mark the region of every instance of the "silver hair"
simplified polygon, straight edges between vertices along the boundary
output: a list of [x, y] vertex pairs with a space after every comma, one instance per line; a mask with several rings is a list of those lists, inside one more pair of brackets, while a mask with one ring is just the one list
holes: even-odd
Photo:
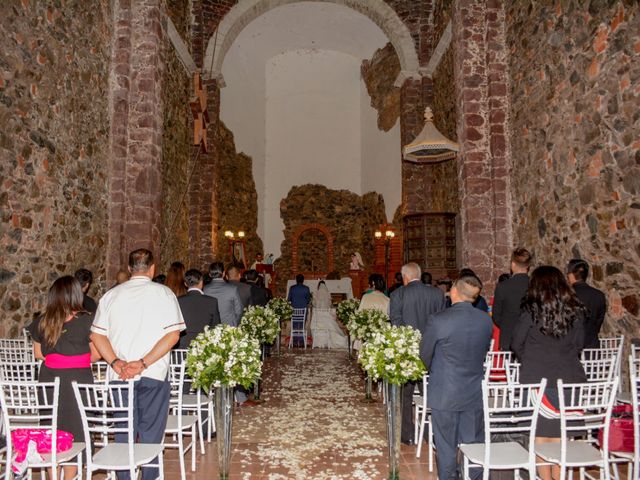
[[411, 280], [415, 279], [419, 279], [421, 275], [421, 268], [416, 262], [410, 262], [402, 266], [401, 270], [401, 274]]

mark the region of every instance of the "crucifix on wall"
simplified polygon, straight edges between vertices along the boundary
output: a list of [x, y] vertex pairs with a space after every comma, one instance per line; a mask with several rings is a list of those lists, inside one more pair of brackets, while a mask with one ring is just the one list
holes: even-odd
[[207, 153], [207, 126], [209, 122], [209, 118], [207, 108], [207, 99], [206, 90], [203, 89], [202, 80], [199, 72], [194, 72], [193, 77], [194, 90], [195, 96], [190, 100], [190, 105], [193, 117], [194, 129], [194, 145], [200, 145], [203, 152]]

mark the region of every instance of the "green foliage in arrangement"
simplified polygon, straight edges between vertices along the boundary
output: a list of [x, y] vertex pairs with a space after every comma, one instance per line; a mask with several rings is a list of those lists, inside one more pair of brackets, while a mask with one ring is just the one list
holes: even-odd
[[249, 306], [245, 311], [240, 321], [240, 328], [248, 333], [251, 337], [257, 339], [262, 344], [269, 344], [273, 342], [280, 330], [280, 323], [278, 315], [269, 307], [253, 306]]
[[271, 299], [267, 305], [272, 311], [276, 314], [280, 321], [286, 321], [290, 319], [293, 313], [293, 308], [291, 304], [287, 299], [280, 297], [276, 297]]
[[389, 316], [377, 309], [365, 309], [360, 311], [356, 311], [350, 315], [346, 325], [351, 337], [364, 341], [366, 341], [371, 335], [379, 330], [390, 322]]

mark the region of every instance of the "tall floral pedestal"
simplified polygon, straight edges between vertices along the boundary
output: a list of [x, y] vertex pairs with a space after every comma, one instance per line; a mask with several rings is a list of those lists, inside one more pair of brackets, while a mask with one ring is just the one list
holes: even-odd
[[400, 480], [400, 460], [401, 438], [402, 406], [402, 385], [391, 384], [387, 384], [387, 401], [386, 405], [387, 421], [388, 450], [389, 464], [389, 480]]
[[231, 451], [232, 439], [232, 426], [234, 393], [234, 388], [226, 386], [215, 387], [215, 395], [214, 410], [216, 424], [217, 438], [217, 447], [219, 470], [219, 480], [228, 480], [230, 472]]

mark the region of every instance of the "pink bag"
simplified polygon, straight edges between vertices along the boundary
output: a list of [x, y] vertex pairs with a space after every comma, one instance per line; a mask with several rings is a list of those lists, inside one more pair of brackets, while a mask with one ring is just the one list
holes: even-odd
[[[15, 461], [22, 462], [27, 454], [29, 442], [33, 440], [36, 445], [39, 454], [50, 454], [52, 449], [52, 441], [51, 430], [46, 428], [38, 429], [32, 429], [26, 428], [24, 429], [17, 429], [12, 431], [11, 435], [13, 450], [16, 454]], [[57, 439], [56, 449], [59, 454], [72, 448], [73, 441], [73, 434], [62, 430], [58, 430], [56, 435]]]

